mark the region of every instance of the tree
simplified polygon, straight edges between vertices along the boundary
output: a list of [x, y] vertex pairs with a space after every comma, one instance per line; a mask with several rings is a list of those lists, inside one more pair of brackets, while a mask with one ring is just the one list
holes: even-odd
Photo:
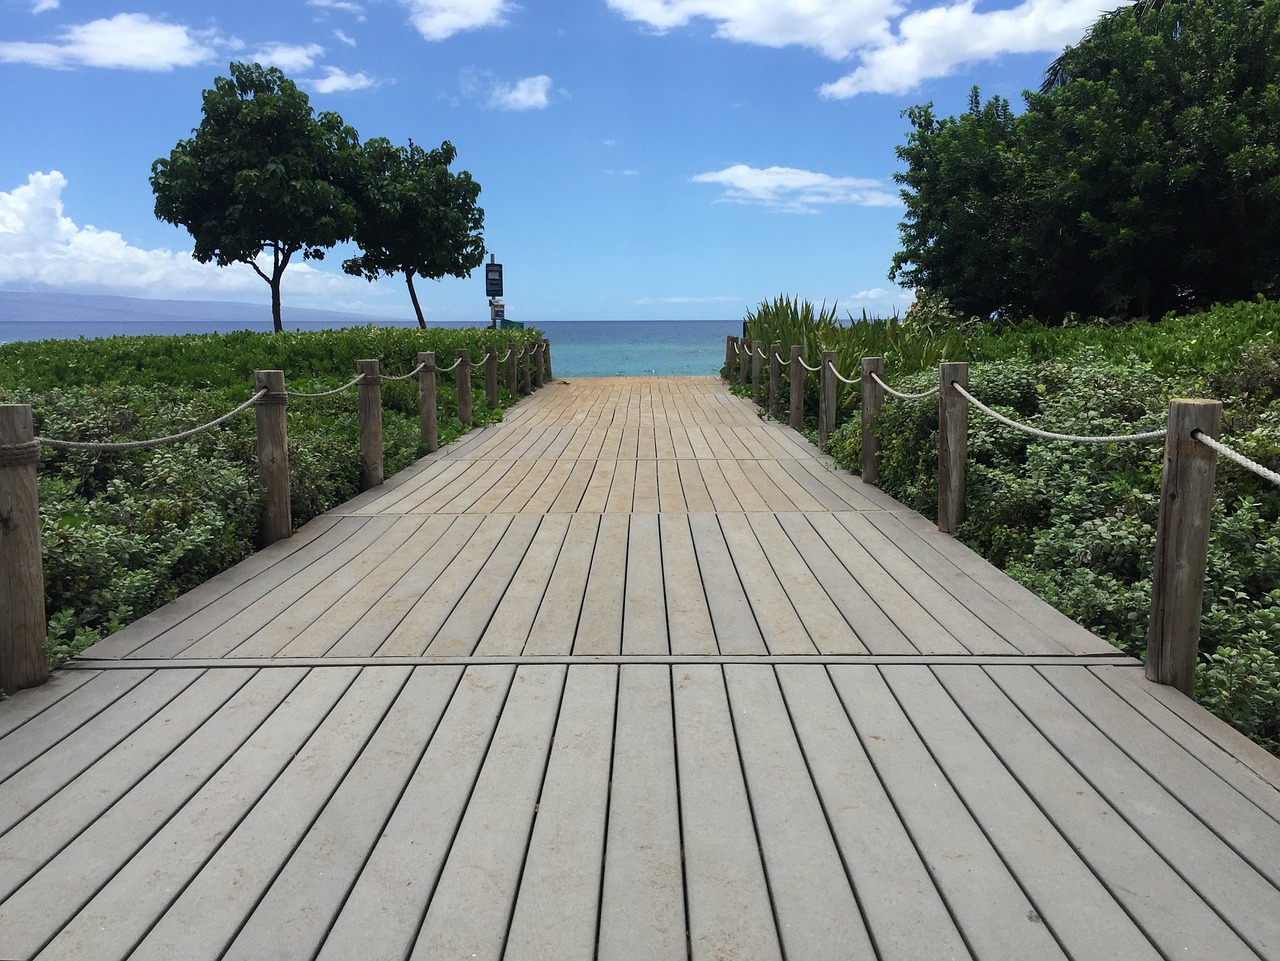
[[[1105, 15], [1051, 66], [1042, 92], [1026, 94], [1026, 110], [993, 133], [998, 100], [957, 120], [936, 121], [913, 108], [913, 131], [899, 153], [908, 168], [897, 176], [908, 208], [891, 274], [902, 282], [929, 286], [972, 313], [1032, 314], [1048, 320], [1071, 310], [1087, 314], [1150, 316], [1275, 292], [1280, 281], [1280, 145], [1280, 0], [1150, 0]], [[953, 192], [967, 190], [975, 216], [958, 231]], [[1008, 286], [996, 293], [989, 279], [997, 276]]]
[[476, 203], [481, 188], [465, 170], [454, 175], [448, 168], [456, 157], [456, 149], [447, 140], [438, 148], [428, 151], [410, 141], [407, 148], [399, 147], [380, 137], [363, 144], [356, 193], [359, 210], [354, 236], [362, 254], [343, 262], [344, 272], [371, 280], [398, 272], [404, 275], [420, 327], [427, 327], [414, 284], [415, 275], [438, 280], [445, 276], [464, 277], [483, 262], [484, 248], [482, 233], [484, 212]]
[[[300, 251], [304, 259], [322, 260], [326, 249], [352, 237], [357, 210], [348, 192], [357, 156], [359, 137], [335, 112], [314, 115], [307, 96], [278, 69], [255, 64], [231, 63], [229, 78], [219, 77], [203, 95], [203, 120], [190, 139], [180, 140], [168, 157], [154, 161], [151, 179], [157, 218], [186, 227], [195, 240], [193, 256], [202, 263], [246, 263], [271, 286], [273, 329], [281, 331], [280, 288], [282, 276], [292, 257]], [[269, 268], [258, 263], [265, 251], [272, 253]]]

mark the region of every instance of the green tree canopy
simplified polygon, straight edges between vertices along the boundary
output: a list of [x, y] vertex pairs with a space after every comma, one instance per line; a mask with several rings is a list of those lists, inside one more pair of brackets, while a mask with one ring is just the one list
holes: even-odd
[[410, 141], [408, 147], [400, 147], [381, 137], [364, 143], [355, 192], [359, 209], [354, 236], [362, 254], [343, 262], [344, 272], [371, 280], [398, 272], [404, 275], [419, 324], [426, 325], [413, 280], [417, 276], [439, 280], [446, 276], [464, 277], [483, 262], [484, 244], [482, 233], [484, 212], [476, 203], [481, 189], [466, 170], [453, 174], [449, 169], [457, 154], [450, 141], [428, 151]]
[[1026, 112], [1015, 117], [999, 97], [981, 106], [975, 91], [967, 114], [939, 122], [928, 105], [907, 111], [913, 129], [898, 153], [907, 170], [897, 175], [907, 210], [890, 276], [901, 283], [934, 289], [967, 313], [1060, 318], [1067, 311], [1104, 315], [1149, 315], [1274, 292], [1280, 279], [1280, 119], [1280, 0], [1170, 0], [1123, 8], [1103, 16], [1084, 39], [1055, 60], [1042, 92], [1026, 94]]
[[[155, 160], [151, 178], [157, 218], [186, 227], [195, 240], [193, 255], [201, 263], [246, 263], [271, 286], [274, 330], [281, 331], [280, 282], [292, 256], [300, 252], [304, 259], [323, 259], [326, 249], [352, 237], [357, 212], [347, 190], [355, 174], [359, 142], [356, 132], [331, 111], [314, 115], [307, 96], [279, 70], [255, 64], [231, 63], [229, 77], [219, 77], [203, 95], [203, 119], [191, 138], [179, 141], [168, 157]], [[260, 265], [259, 256], [270, 250], [271, 266]]]

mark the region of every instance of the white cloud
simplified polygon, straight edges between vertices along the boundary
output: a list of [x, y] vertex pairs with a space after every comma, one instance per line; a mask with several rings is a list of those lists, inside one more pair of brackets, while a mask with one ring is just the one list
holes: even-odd
[[891, 42], [863, 53], [857, 69], [820, 89], [822, 97], [844, 99], [863, 93], [902, 93], [910, 90], [923, 80], [950, 75], [961, 64], [993, 59], [1007, 53], [1057, 52], [1080, 39], [1086, 28], [1098, 18], [1100, 10], [1096, 0], [1028, 0], [1011, 9], [986, 12], [975, 12], [973, 0], [949, 6], [941, 6], [915, 12], [903, 17]]
[[692, 177], [693, 182], [718, 184], [726, 188], [719, 201], [762, 206], [776, 211], [792, 213], [817, 213], [820, 207], [834, 205], [889, 206], [900, 203], [897, 196], [884, 190], [878, 180], [836, 176], [787, 167], [754, 168], [740, 163], [716, 172], [703, 173]]
[[350, 13], [358, 16], [360, 20], [364, 19], [364, 7], [359, 4], [342, 0], [307, 0], [307, 5], [322, 9]]
[[324, 48], [318, 44], [296, 45], [274, 42], [266, 44], [250, 57], [251, 60], [268, 66], [274, 66], [284, 71], [299, 71], [309, 69], [324, 52]]
[[[26, 183], [7, 193], [0, 191], [0, 285], [141, 296], [185, 298], [217, 295], [234, 299], [262, 297], [267, 285], [245, 264], [223, 268], [195, 261], [189, 253], [158, 249], [144, 249], [129, 244], [119, 233], [77, 224], [65, 215], [61, 194], [68, 181], [59, 171], [30, 173]], [[336, 294], [349, 294], [365, 285], [354, 278], [324, 273], [304, 263], [295, 263], [285, 273], [284, 289], [301, 298], [329, 298]]]
[[60, 0], [36, 0], [33, 6], [32, 13], [37, 14], [56, 9], [60, 6]]
[[78, 65], [109, 68], [155, 71], [168, 71], [175, 67], [192, 66], [210, 61], [216, 52], [207, 43], [209, 37], [193, 32], [187, 27], [155, 20], [143, 14], [120, 14], [108, 19], [102, 19], [65, 28], [58, 43], [0, 42], [0, 62], [14, 62], [54, 68], [67, 68]]
[[341, 30], [334, 30], [333, 32], [336, 39], [345, 44], [352, 47], [357, 47], [357, 41]]
[[411, 23], [425, 39], [433, 41], [444, 40], [464, 31], [503, 25], [505, 21], [504, 16], [512, 7], [504, 0], [402, 0], [409, 11]]
[[727, 40], [776, 48], [802, 46], [814, 49], [833, 60], [842, 59], [858, 49], [886, 42], [889, 37], [889, 18], [903, 8], [900, 0], [608, 0], [608, 6], [629, 19], [644, 23], [658, 31], [686, 26], [697, 17], [715, 22], [717, 36]]
[[376, 85], [376, 80], [362, 72], [350, 74], [338, 68], [330, 66], [325, 68], [325, 76], [317, 80], [306, 81], [306, 85], [316, 92], [323, 94], [365, 89]]
[[702, 19], [714, 23], [716, 36], [727, 40], [774, 48], [800, 46], [812, 49], [833, 60], [857, 60], [854, 70], [820, 88], [821, 97], [844, 100], [862, 93], [906, 93], [924, 80], [949, 75], [965, 64], [994, 59], [1004, 54], [1055, 53], [1078, 40], [1106, 7], [1095, 0], [1024, 0], [1011, 8], [978, 12], [976, 0], [908, 9], [906, 0], [607, 0], [609, 6], [625, 17], [662, 32]]
[[549, 97], [552, 81], [549, 76], [541, 75], [518, 80], [513, 84], [495, 82], [489, 96], [489, 106], [499, 109], [515, 111], [547, 108], [550, 103]]

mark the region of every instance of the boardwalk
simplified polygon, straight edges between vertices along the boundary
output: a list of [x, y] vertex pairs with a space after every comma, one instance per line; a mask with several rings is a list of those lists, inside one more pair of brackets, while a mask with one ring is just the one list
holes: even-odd
[[1056, 613], [893, 500], [832, 467], [795, 433], [766, 421], [711, 379], [599, 380], [552, 386], [516, 407], [501, 426], [472, 434], [91, 649], [78, 665], [0, 705], [0, 959], [555, 959], [743, 961], [853, 959], [1280, 959], [1280, 765], [1177, 694], [1145, 683], [1139, 666]]

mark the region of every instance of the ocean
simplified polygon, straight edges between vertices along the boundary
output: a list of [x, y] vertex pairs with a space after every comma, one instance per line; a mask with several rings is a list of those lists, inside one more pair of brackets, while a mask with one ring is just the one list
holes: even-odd
[[[553, 374], [559, 379], [620, 376], [714, 375], [723, 365], [726, 334], [741, 334], [741, 319], [723, 320], [649, 321], [551, 321], [533, 325], [544, 331], [552, 346]], [[261, 319], [263, 308], [236, 304], [218, 305], [218, 317], [178, 317], [175, 302], [143, 301], [125, 298], [64, 298], [53, 311], [46, 295], [38, 312], [19, 302], [20, 295], [0, 295], [0, 343], [19, 340], [66, 339], [152, 334], [169, 335], [235, 330], [270, 330], [270, 321]], [[290, 330], [315, 330], [375, 322], [399, 326], [414, 326], [413, 322], [299, 310], [292, 319], [286, 310], [285, 325]]]

